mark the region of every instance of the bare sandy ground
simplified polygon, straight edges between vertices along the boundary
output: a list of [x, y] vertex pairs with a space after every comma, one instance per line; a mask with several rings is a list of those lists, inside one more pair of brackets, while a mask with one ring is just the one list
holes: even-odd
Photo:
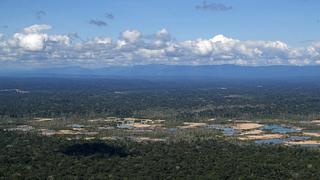
[[273, 139], [282, 138], [285, 136], [281, 134], [263, 134], [261, 135], [251, 135], [243, 137], [239, 137], [240, 140], [262, 140]]
[[135, 128], [147, 128], [151, 127], [151, 125], [139, 123], [134, 123], [130, 125], [133, 126]]
[[153, 123], [160, 124], [165, 122], [165, 120], [154, 120]]
[[96, 138], [94, 137], [86, 137], [83, 139], [88, 140], [94, 140]]
[[127, 118], [122, 118], [126, 121], [130, 121], [139, 120], [136, 118], [129, 117]]
[[51, 121], [55, 120], [52, 118], [35, 118], [34, 120], [38, 122], [42, 122]]
[[320, 123], [320, 120], [312, 120], [311, 123]]
[[82, 128], [72, 128], [72, 130], [77, 131], [84, 131], [86, 129]]
[[106, 120], [104, 119], [92, 119], [88, 120], [88, 122], [101, 122]]
[[152, 124], [150, 127], [151, 129], [160, 128], [164, 126], [164, 124]]
[[320, 132], [303, 132], [303, 135], [309, 136], [320, 137]]
[[93, 131], [89, 131], [91, 132], [81, 132], [81, 134], [90, 135], [96, 135], [100, 133]]
[[177, 127], [183, 129], [190, 128], [197, 128], [202, 127], [208, 125], [205, 123], [201, 123], [189, 122], [185, 122], [184, 121], [183, 126], [179, 126]]
[[119, 119], [121, 118], [112, 117], [109, 117], [105, 118], [99, 118], [86, 120], [89, 122], [113, 122], [121, 120]]
[[99, 133], [97, 132], [91, 131], [89, 132], [85, 130], [78, 131], [66, 129], [64, 130], [59, 130], [55, 133], [58, 135], [80, 135], [78, 134], [87, 135], [96, 135]]
[[59, 130], [59, 132], [58, 130], [56, 134], [61, 135], [71, 135], [80, 134], [80, 132], [72, 130]]
[[320, 120], [315, 120], [311, 121], [311, 123], [316, 125], [320, 126]]
[[235, 129], [240, 130], [244, 130], [255, 129], [263, 126], [262, 124], [254, 123], [237, 123], [239, 124], [235, 124], [234, 126], [231, 126]]
[[39, 129], [39, 131], [40, 131], [42, 135], [47, 136], [51, 136], [56, 134], [56, 131], [55, 130], [43, 129]]
[[291, 141], [284, 143], [287, 145], [320, 145], [320, 141], [314, 140], [304, 140], [302, 141]]
[[139, 142], [146, 141], [165, 141], [165, 139], [157, 138], [143, 137], [136, 137], [135, 140]]

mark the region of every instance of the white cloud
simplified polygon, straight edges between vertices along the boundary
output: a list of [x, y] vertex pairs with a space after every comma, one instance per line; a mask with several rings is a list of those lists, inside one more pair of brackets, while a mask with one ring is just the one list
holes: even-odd
[[105, 45], [112, 44], [112, 38], [108, 37], [95, 37], [92, 42], [92, 43], [103, 44]]
[[27, 33], [38, 33], [46, 30], [50, 30], [52, 27], [52, 26], [45, 24], [37, 24], [24, 28], [24, 32]]
[[159, 39], [165, 39], [169, 37], [170, 37], [170, 35], [168, 31], [164, 28], [160, 30], [156, 33], [156, 37]]
[[121, 48], [125, 47], [127, 44], [128, 43], [124, 40], [118, 40], [117, 43], [117, 47], [118, 49]]
[[165, 53], [166, 52], [162, 49], [158, 50], [144, 49], [142, 48], [137, 50], [137, 54], [142, 56], [146, 58], [159, 58], [163, 57], [163, 56]]
[[11, 38], [4, 34], [0, 40], [0, 62], [11, 60], [23, 64], [57, 64], [71, 65], [76, 64], [81, 65], [86, 64], [90, 64], [98, 66], [109, 65], [148, 64], [152, 63], [167, 64], [188, 64], [192, 65], [219, 64], [263, 65], [285, 64], [300, 65], [320, 64], [320, 43], [315, 43], [307, 47], [294, 48], [281, 41], [271, 41], [251, 40], [245, 41], [220, 35], [213, 36], [212, 38], [180, 41], [175, 40], [166, 29], [162, 29], [156, 32], [152, 35], [142, 35], [142, 33], [136, 30], [128, 30], [123, 32], [118, 39], [112, 40], [112, 38], [105, 36], [95, 37], [86, 41], [73, 40], [69, 35], [44, 33], [44, 31], [50, 29], [51, 25], [33, 25], [26, 28], [21, 32], [17, 32]]
[[71, 41], [70, 37], [65, 35], [52, 35], [50, 36], [49, 36], [48, 40], [52, 42], [59, 43], [59, 44], [67, 46], [70, 45]]
[[11, 39], [9, 40], [9, 44], [10, 44], [16, 47], [22, 48], [22, 50], [31, 51], [40, 51], [44, 49], [46, 44], [47, 39], [52, 39], [53, 41], [58, 40], [56, 39], [63, 36], [59, 35], [50, 37], [49, 38], [47, 34], [42, 33], [42, 31], [48, 30], [52, 28], [50, 25], [42, 24], [39, 25], [37, 24], [24, 28], [23, 32], [19, 33], [15, 33]]
[[220, 34], [215, 36], [211, 39], [210, 40], [214, 43], [232, 43], [239, 42], [239, 40], [235, 40], [230, 38], [228, 38], [223, 35]]
[[48, 36], [44, 34], [27, 34], [15, 33], [13, 37], [13, 41], [19, 46], [25, 50], [35, 51], [39, 51], [44, 49], [45, 45], [45, 42], [48, 38]]
[[122, 33], [122, 38], [126, 41], [132, 43], [137, 42], [141, 36], [141, 33], [139, 31], [135, 30], [127, 30]]

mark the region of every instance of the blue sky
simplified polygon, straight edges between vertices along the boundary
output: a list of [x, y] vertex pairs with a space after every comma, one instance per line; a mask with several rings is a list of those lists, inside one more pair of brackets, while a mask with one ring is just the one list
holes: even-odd
[[[119, 33], [127, 29], [137, 29], [145, 33], [152, 33], [161, 28], [167, 28], [176, 38], [181, 40], [199, 38], [208, 38], [216, 34], [222, 34], [244, 40], [281, 40], [296, 46], [305, 41], [320, 39], [319, 35], [320, 25], [319, 21], [320, 15], [320, 1], [314, 0], [268, 0], [264, 1], [250, 0], [241, 0], [207, 1], [208, 2], [217, 2], [232, 6], [232, 10], [223, 12], [198, 11], [194, 8], [203, 1], [195, 0], [118, 0], [97, 0], [93, 1], [85, 0], [56, 0], [52, 1], [34, 0], [2, 0], [0, 3], [0, 12], [1, 10], [0, 22], [4, 25], [8, 26], [7, 32], [12, 33], [24, 27], [37, 23], [46, 23], [50, 24], [54, 27], [53, 32], [63, 33], [68, 32], [77, 32], [84, 37], [90, 37], [107, 34], [114, 37], [118, 37]], [[114, 14], [114, 20], [108, 20], [108, 27], [102, 28], [95, 28], [88, 24], [88, 21], [92, 19], [101, 19], [107, 21], [104, 15], [107, 12]], [[36, 11], [43, 11], [47, 14], [40, 20], [35, 18]]]
[[[43, 24], [50, 25], [51, 29], [46, 34], [57, 34], [64, 35], [70, 33], [76, 33], [80, 36], [82, 40], [87, 41], [95, 37], [110, 37], [115, 41], [122, 38], [122, 33], [127, 30], [136, 30], [145, 36], [151, 35], [162, 29], [169, 31], [171, 39], [179, 42], [199, 39], [197, 38], [210, 39], [217, 35], [221, 34], [225, 37], [243, 41], [281, 41], [291, 48], [305, 48], [320, 40], [319, 34], [320, 26], [320, 1], [314, 0], [267, 0], [263, 1], [253, 0], [209, 0], [205, 1], [205, 5], [211, 6], [207, 9], [203, 8], [196, 8], [196, 6], [204, 7], [204, 1], [194, 0], [98, 0], [91, 1], [87, 0], [54, 0], [50, 1], [38, 0], [0, 0], [0, 10], [1, 14], [0, 19], [0, 32], [8, 39], [16, 33], [22, 32], [24, 28], [37, 24]], [[102, 26], [93, 25], [92, 21], [96, 21], [107, 23], [107, 26]], [[106, 17], [106, 13], [111, 14], [114, 18]], [[219, 6], [227, 7], [225, 9], [215, 9]], [[26, 57], [25, 54], [16, 59]], [[238, 59], [243, 56], [238, 54]]]

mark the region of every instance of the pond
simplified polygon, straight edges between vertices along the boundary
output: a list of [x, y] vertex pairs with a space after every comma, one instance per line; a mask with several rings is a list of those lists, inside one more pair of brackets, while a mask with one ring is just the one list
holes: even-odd
[[[293, 127], [283, 125], [271, 124], [266, 124], [261, 127], [256, 129], [258, 129], [264, 131], [265, 133], [269, 131], [269, 132], [279, 134], [286, 134], [284, 138], [263, 139], [258, 139], [253, 141], [254, 143], [259, 144], [282, 144], [291, 141], [300, 141], [309, 140], [312, 138], [308, 135], [304, 135], [298, 136], [300, 135], [293, 135], [291, 136], [288, 134], [293, 133], [297, 133], [301, 132], [301, 130]], [[220, 131], [226, 136], [228, 136], [241, 135], [239, 134], [244, 131], [238, 130], [237, 130], [227, 125], [217, 124], [209, 124], [211, 125], [207, 125], [207, 128], [215, 129]], [[311, 144], [310, 145], [306, 144], [307, 145], [300, 145], [303, 146], [309, 146], [311, 147], [316, 146], [320, 146]]]
[[274, 133], [286, 134], [289, 133], [300, 132], [300, 130], [294, 128], [281, 125], [272, 124], [268, 124], [258, 129], [265, 130], [269, 130]]
[[255, 140], [254, 142], [258, 144], [279, 144], [289, 141], [293, 141], [306, 140], [311, 138], [308, 136], [291, 136], [287, 138], [277, 138], [273, 139], [259, 140]]
[[170, 132], [176, 132], [177, 130], [177, 128], [168, 128], [166, 129]]
[[216, 129], [222, 131], [223, 134], [227, 136], [231, 136], [235, 134], [236, 132], [236, 130], [234, 128], [228, 127], [218, 124], [210, 124], [212, 125], [207, 125], [208, 128]]

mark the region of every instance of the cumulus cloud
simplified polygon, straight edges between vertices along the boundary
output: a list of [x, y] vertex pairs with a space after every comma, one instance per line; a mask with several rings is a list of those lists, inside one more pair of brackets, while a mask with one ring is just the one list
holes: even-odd
[[104, 27], [108, 25], [105, 21], [99, 20], [91, 20], [90, 19], [89, 24], [99, 27]]
[[8, 40], [8, 42], [12, 47], [19, 48], [22, 50], [29, 51], [41, 51], [45, 49], [47, 44], [56, 44], [56, 46], [66, 46], [70, 45], [70, 40], [69, 36], [65, 35], [49, 35], [43, 32], [44, 31], [52, 29], [53, 28], [49, 25], [43, 24], [37, 24], [30, 26], [23, 29], [23, 32], [15, 33], [12, 38]]
[[198, 5], [196, 5], [196, 9], [198, 10], [211, 11], [215, 12], [220, 11], [225, 11], [232, 10], [232, 6], [230, 6], [220, 3], [208, 3], [205, 1], [203, 1], [202, 4]]
[[172, 36], [167, 29], [161, 29], [153, 34], [145, 35], [141, 32], [137, 30], [127, 30], [121, 33], [118, 39], [113, 39], [108, 36], [101, 36], [81, 41], [75, 41], [77, 34], [72, 33], [62, 34], [50, 34], [49, 30], [53, 27], [49, 25], [40, 25], [36, 24], [25, 28], [20, 32], [16, 33], [11, 36], [3, 35], [0, 39], [0, 64], [13, 62], [28, 65], [40, 64], [45, 65], [55, 64], [70, 65], [88, 65], [97, 66], [120, 65], [154, 64], [174, 64], [197, 65], [220, 64], [262, 65], [305, 65], [320, 64], [320, 42], [315, 42], [306, 47], [294, 48], [282, 41], [242, 40], [225, 36], [221, 34], [212, 36], [212, 38], [203, 38], [180, 41], [176, 40]]
[[157, 32], [156, 33], [155, 35], [156, 39], [163, 41], [167, 41], [171, 40], [171, 38], [170, 34], [167, 29], [163, 29], [165, 28], [162, 29]]
[[52, 27], [50, 25], [44, 24], [37, 24], [24, 28], [24, 32], [27, 33], [38, 33], [46, 30], [50, 30]]
[[132, 43], [137, 42], [141, 36], [141, 33], [139, 31], [135, 30], [127, 30], [122, 33], [122, 38], [126, 41]]
[[48, 37], [44, 34], [38, 34], [32, 33], [34, 34], [27, 34], [17, 33], [13, 35], [13, 40], [12, 42], [20, 47], [25, 50], [34, 51], [39, 51], [44, 49], [45, 43]]
[[50, 42], [56, 43], [63, 46], [69, 46], [71, 42], [71, 40], [69, 36], [67, 35], [51, 35], [49, 36], [48, 36], [47, 40]]
[[108, 37], [96, 37], [92, 40], [94, 41], [90, 41], [94, 44], [104, 44], [104, 45], [108, 44], [112, 44], [112, 38]]

